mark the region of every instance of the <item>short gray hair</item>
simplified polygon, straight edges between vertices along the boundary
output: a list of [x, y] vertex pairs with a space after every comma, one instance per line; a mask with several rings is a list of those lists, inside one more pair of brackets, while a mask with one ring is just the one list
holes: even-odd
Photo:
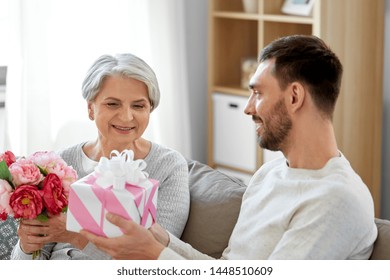
[[147, 86], [148, 90], [149, 99], [151, 103], [151, 108], [152, 112], [158, 105], [160, 100], [160, 92], [158, 82], [155, 74], [151, 67], [144, 61], [135, 55], [127, 53], [128, 54], [118, 54], [114, 56], [110, 55], [101, 55], [92, 65], [86, 75], [82, 84], [82, 95], [85, 100], [89, 101], [93, 101], [99, 92], [103, 82], [106, 77], [118, 75], [135, 79], [142, 82]]

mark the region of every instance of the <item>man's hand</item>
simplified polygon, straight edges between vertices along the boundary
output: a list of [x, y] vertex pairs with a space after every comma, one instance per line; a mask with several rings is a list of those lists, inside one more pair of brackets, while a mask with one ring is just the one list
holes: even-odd
[[150, 227], [149, 230], [153, 235], [155, 239], [159, 242], [165, 247], [167, 247], [169, 243], [170, 239], [169, 238], [168, 232], [158, 224], [156, 223]]
[[[152, 233], [152, 232], [133, 222], [111, 213], [107, 213], [106, 217], [108, 221], [122, 229], [124, 233], [122, 236], [112, 238], [100, 237], [85, 230], [81, 230], [81, 234], [100, 249], [110, 255], [115, 259], [127, 259], [132, 260], [157, 259], [165, 246], [156, 239]], [[164, 236], [162, 228], [156, 227], [156, 234]], [[163, 237], [161, 241], [166, 241]]]

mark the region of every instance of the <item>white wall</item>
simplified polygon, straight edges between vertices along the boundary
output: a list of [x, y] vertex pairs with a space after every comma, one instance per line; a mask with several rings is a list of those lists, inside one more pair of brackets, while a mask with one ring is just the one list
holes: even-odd
[[188, 73], [188, 82], [190, 93], [189, 106], [190, 114], [190, 123], [192, 142], [192, 154], [194, 159], [205, 163], [207, 158], [207, 29], [208, 21], [207, 23], [208, 0], [194, 0], [192, 1], [185, 1], [186, 30], [187, 64], [189, 68]]
[[383, 218], [390, 219], [390, 151], [390, 106], [390, 79], [389, 81], [390, 73], [390, 0], [385, 0], [385, 31], [384, 64], [384, 84], [383, 107], [383, 119], [382, 142], [382, 188], [381, 217]]

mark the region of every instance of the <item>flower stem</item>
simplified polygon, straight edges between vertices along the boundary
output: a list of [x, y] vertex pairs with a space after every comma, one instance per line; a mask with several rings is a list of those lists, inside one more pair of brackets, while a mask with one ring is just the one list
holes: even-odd
[[35, 251], [32, 253], [32, 259], [34, 260], [41, 255], [41, 250], [40, 249]]

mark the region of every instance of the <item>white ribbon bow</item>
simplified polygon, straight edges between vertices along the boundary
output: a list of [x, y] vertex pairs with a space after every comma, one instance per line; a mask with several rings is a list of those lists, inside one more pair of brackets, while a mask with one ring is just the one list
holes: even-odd
[[116, 150], [113, 150], [110, 154], [110, 159], [102, 156], [98, 164], [95, 168], [95, 172], [97, 173], [97, 178], [96, 183], [104, 188], [110, 187], [112, 185], [114, 189], [120, 190], [125, 188], [126, 182], [130, 184], [136, 185], [140, 182], [146, 180], [149, 174], [143, 171], [147, 165], [145, 161], [140, 159], [134, 161], [134, 152], [131, 150], [125, 150], [120, 153]]

